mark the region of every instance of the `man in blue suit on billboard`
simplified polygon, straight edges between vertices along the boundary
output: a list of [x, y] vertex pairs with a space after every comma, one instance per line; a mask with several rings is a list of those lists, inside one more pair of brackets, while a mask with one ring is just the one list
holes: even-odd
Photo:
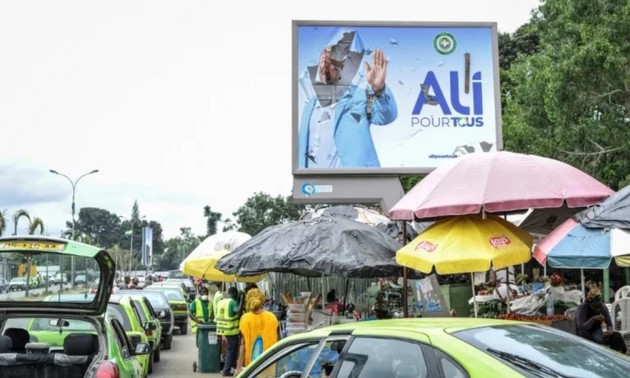
[[298, 140], [298, 154], [299, 168], [346, 168], [381, 167], [370, 130], [370, 125], [388, 125], [397, 118], [397, 106], [391, 91], [386, 85], [387, 61], [382, 50], [377, 49], [373, 52], [371, 65], [365, 60], [365, 73], [359, 71], [364, 55], [368, 54], [357, 31], [340, 31], [330, 44], [321, 51], [318, 66], [308, 66], [299, 78], [299, 93], [303, 106], [300, 117], [300, 126]]

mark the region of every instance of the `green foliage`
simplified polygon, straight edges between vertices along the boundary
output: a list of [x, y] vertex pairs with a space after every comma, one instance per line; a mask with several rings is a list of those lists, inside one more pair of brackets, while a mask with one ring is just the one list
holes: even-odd
[[212, 211], [210, 206], [207, 204], [204, 208], [204, 217], [208, 219], [206, 219], [207, 226], [206, 224], [207, 231], [206, 236], [210, 236], [217, 233], [217, 223], [221, 221], [222, 217], [222, 213]]
[[540, 50], [530, 55], [519, 55], [509, 69], [509, 79], [513, 86], [505, 97], [504, 122], [505, 148], [509, 150], [546, 156], [564, 161], [592, 175], [616, 190], [625, 183], [630, 172], [630, 57], [630, 3], [625, 0], [548, 0], [542, 5], [531, 26], [540, 38]]
[[[506, 303], [500, 300], [496, 299], [491, 300], [477, 303], [477, 310], [478, 318], [496, 318], [500, 315], [507, 313], [507, 307]], [[474, 317], [474, 303], [470, 305], [470, 311], [471, 317]]]
[[422, 180], [423, 176], [401, 176], [400, 178], [401, 184], [403, 187], [404, 193], [406, 193], [410, 191], [414, 186]]
[[121, 221], [119, 216], [106, 210], [98, 208], [87, 207], [79, 209], [78, 219], [76, 225], [76, 232], [86, 235], [89, 235], [94, 244], [102, 248], [109, 249], [118, 243], [123, 232], [121, 226]]
[[253, 236], [264, 229], [270, 226], [279, 224], [294, 220], [298, 220], [303, 214], [305, 209], [305, 205], [297, 205], [293, 203], [291, 196], [283, 197], [284, 196], [271, 197], [269, 194], [258, 192], [251, 197], [233, 214], [239, 226], [239, 231], [247, 233]]
[[199, 237], [192, 233], [190, 228], [180, 228], [180, 235], [165, 242], [165, 251], [157, 258], [154, 257], [154, 260], [157, 264], [156, 270], [168, 270], [179, 269], [180, 262], [187, 256], [199, 245], [201, 241]]
[[4, 211], [0, 211], [0, 236], [4, 235], [3, 234], [6, 229], [7, 224], [6, 217], [6, 210], [2, 210]]

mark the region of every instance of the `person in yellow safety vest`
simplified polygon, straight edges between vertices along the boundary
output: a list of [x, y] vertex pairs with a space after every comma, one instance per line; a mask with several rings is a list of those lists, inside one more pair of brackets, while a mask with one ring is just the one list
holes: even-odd
[[208, 297], [208, 289], [205, 287], [201, 287], [199, 290], [199, 296], [190, 304], [189, 309], [189, 316], [191, 320], [191, 328], [194, 335], [197, 331], [197, 323], [207, 323], [213, 320], [213, 310], [212, 303]]
[[217, 335], [221, 335], [226, 340], [227, 350], [224, 367], [222, 372], [222, 376], [232, 376], [236, 365], [239, 342], [239, 307], [237, 302], [238, 292], [237, 287], [230, 287], [228, 290], [228, 297], [221, 299], [218, 304], [218, 308], [216, 320], [217, 324]]

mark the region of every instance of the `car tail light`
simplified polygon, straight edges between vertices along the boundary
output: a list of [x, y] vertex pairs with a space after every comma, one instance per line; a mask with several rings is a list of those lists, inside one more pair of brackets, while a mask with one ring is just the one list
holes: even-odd
[[153, 332], [152, 334], [152, 330], [145, 330], [145, 335], [148, 336], [152, 336]]
[[120, 378], [120, 373], [117, 365], [110, 361], [104, 361], [99, 364], [95, 374], [95, 378]]

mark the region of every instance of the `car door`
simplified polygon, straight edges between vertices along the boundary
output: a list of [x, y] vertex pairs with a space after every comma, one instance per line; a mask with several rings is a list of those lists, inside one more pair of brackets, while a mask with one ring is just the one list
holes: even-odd
[[111, 329], [116, 343], [120, 352], [121, 362], [118, 366], [120, 370], [121, 378], [129, 377], [130, 378], [141, 377], [143, 372], [143, 368], [136, 356], [133, 353], [134, 350], [122, 326], [118, 321], [118, 320], [112, 317], [111, 320]]

